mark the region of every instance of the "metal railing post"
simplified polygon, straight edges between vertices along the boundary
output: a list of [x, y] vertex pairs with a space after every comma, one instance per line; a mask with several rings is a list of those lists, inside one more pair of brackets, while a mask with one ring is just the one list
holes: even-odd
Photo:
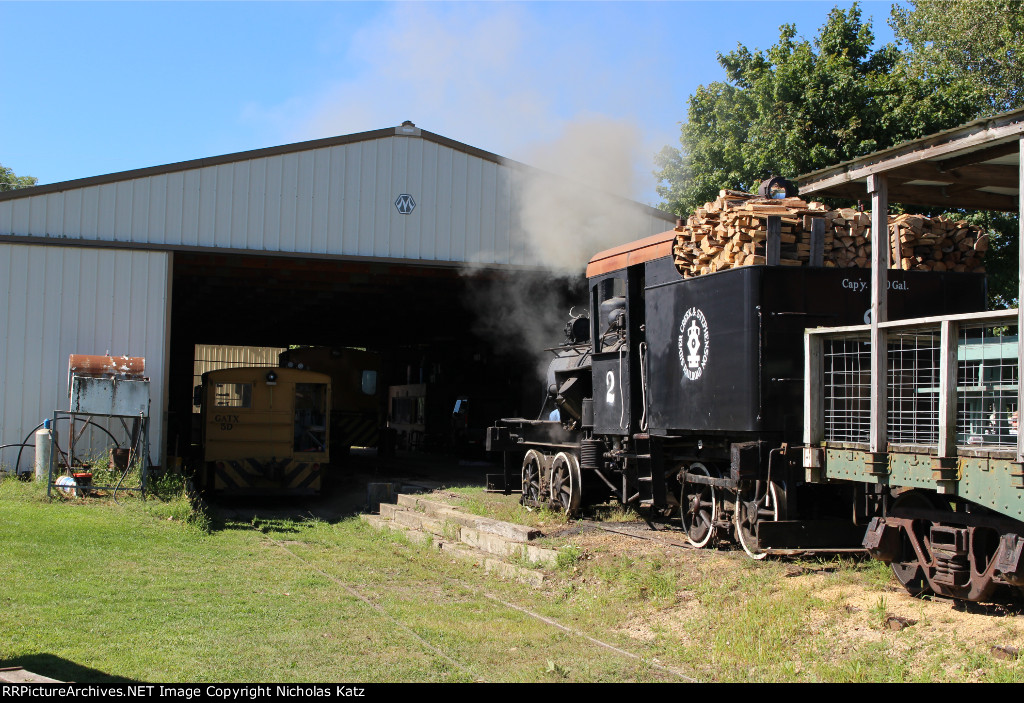
[[804, 337], [805, 353], [804, 388], [804, 427], [803, 444], [808, 447], [820, 444], [824, 439], [823, 367], [823, 338], [805, 329]]
[[957, 378], [958, 368], [957, 357], [959, 325], [956, 321], [943, 320], [940, 327], [939, 392], [938, 441], [938, 457], [955, 457], [957, 453]]

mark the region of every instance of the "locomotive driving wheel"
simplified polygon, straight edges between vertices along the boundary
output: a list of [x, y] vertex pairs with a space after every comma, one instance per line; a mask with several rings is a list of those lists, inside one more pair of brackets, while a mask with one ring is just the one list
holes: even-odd
[[752, 481], [741, 483], [736, 495], [736, 507], [734, 513], [734, 524], [736, 536], [745, 553], [752, 558], [758, 560], [764, 559], [767, 553], [760, 548], [756, 532], [758, 524], [767, 521], [778, 521], [780, 516], [779, 491], [775, 482]]
[[[686, 538], [694, 547], [701, 548], [707, 545], [715, 534], [715, 525], [718, 509], [718, 502], [714, 486], [687, 481], [685, 473], [681, 481], [682, 486], [680, 499], [682, 524]], [[693, 463], [686, 472], [689, 474], [712, 477], [712, 472], [702, 463]]]
[[545, 463], [543, 454], [535, 449], [531, 449], [525, 453], [522, 468], [522, 491], [521, 504], [529, 508], [539, 506], [541, 487], [541, 474]]
[[580, 507], [582, 494], [581, 475], [579, 463], [575, 455], [570, 452], [559, 452], [553, 459], [551, 466], [550, 500], [549, 504], [552, 509], [559, 510], [569, 515], [575, 514]]

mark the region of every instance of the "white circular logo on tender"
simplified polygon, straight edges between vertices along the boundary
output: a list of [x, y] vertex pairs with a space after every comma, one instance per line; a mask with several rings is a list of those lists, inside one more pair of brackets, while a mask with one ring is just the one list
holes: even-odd
[[694, 307], [688, 310], [683, 317], [679, 327], [678, 348], [679, 359], [684, 375], [690, 380], [696, 380], [700, 378], [707, 363], [709, 350], [709, 330], [707, 321], [701, 309]]

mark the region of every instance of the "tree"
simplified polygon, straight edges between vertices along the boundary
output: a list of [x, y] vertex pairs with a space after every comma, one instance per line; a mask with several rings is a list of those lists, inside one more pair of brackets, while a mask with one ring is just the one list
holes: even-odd
[[37, 178], [29, 176], [16, 176], [12, 170], [0, 164], [0, 192], [33, 186], [38, 182]]
[[778, 42], [766, 51], [752, 51], [741, 45], [734, 51], [718, 57], [728, 80], [699, 87], [689, 101], [688, 120], [681, 128], [681, 149], [665, 148], [656, 158], [662, 183], [658, 191], [672, 211], [684, 216], [725, 188], [749, 189], [772, 175], [794, 176], [837, 163], [968, 121], [979, 112], [972, 93], [961, 80], [938, 74], [915, 75], [897, 46], [889, 44], [872, 51], [874, 36], [869, 22], [862, 22], [860, 7], [856, 4], [846, 11], [835, 7], [813, 42], [798, 38], [795, 25], [782, 25]]
[[1024, 4], [1017, 0], [911, 0], [910, 8], [894, 5], [889, 22], [895, 32], [899, 43], [906, 48], [905, 55], [910, 72], [921, 80], [938, 75], [961, 83], [963, 89], [969, 91], [974, 102], [990, 114], [1006, 111], [1020, 106], [1024, 97]]
[[[1007, 111], [1024, 106], [1024, 5], [1018, 1], [996, 0], [911, 0], [910, 7], [893, 6], [890, 23], [904, 52], [908, 73], [916, 80], [933, 80], [940, 75], [947, 84], [955, 84], [977, 107], [976, 117]], [[987, 228], [991, 235], [991, 246], [986, 259], [990, 299], [994, 307], [1017, 305], [1018, 267], [1018, 213], [969, 213], [969, 219]]]
[[[911, 8], [894, 6], [889, 19], [898, 41], [872, 51], [873, 32], [855, 3], [847, 12], [835, 7], [813, 42], [798, 38], [794, 25], [782, 25], [778, 42], [766, 51], [752, 51], [741, 45], [734, 51], [718, 57], [728, 80], [699, 87], [690, 98], [686, 123], [682, 125], [679, 149], [666, 146], [656, 158], [663, 206], [684, 217], [714, 196], [720, 188], [751, 189], [771, 175], [796, 176], [1024, 104], [1024, 4], [1005, 0], [911, 0]], [[1017, 303], [1017, 214], [957, 212], [990, 229], [992, 243], [986, 260], [991, 304], [998, 307]]]

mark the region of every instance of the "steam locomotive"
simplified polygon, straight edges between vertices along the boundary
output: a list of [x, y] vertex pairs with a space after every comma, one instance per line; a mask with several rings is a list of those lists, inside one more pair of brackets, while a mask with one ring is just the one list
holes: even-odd
[[[804, 406], [804, 328], [865, 324], [870, 306], [870, 271], [864, 269], [754, 265], [685, 278], [672, 263], [673, 231], [596, 254], [587, 267], [590, 315], [570, 318], [564, 342], [555, 348], [547, 373], [548, 394], [538, 419], [505, 418], [488, 428], [488, 449], [504, 453], [506, 476], [521, 475], [522, 504], [576, 513], [585, 505], [613, 501], [681, 516], [686, 538], [697, 548], [728, 539], [757, 560], [769, 553], [860, 548], [868, 521], [884, 513], [889, 488], [865, 481], [809, 480], [797, 447], [801, 443]], [[888, 307], [890, 320], [985, 310], [986, 296], [984, 275], [919, 271], [889, 271]]]

